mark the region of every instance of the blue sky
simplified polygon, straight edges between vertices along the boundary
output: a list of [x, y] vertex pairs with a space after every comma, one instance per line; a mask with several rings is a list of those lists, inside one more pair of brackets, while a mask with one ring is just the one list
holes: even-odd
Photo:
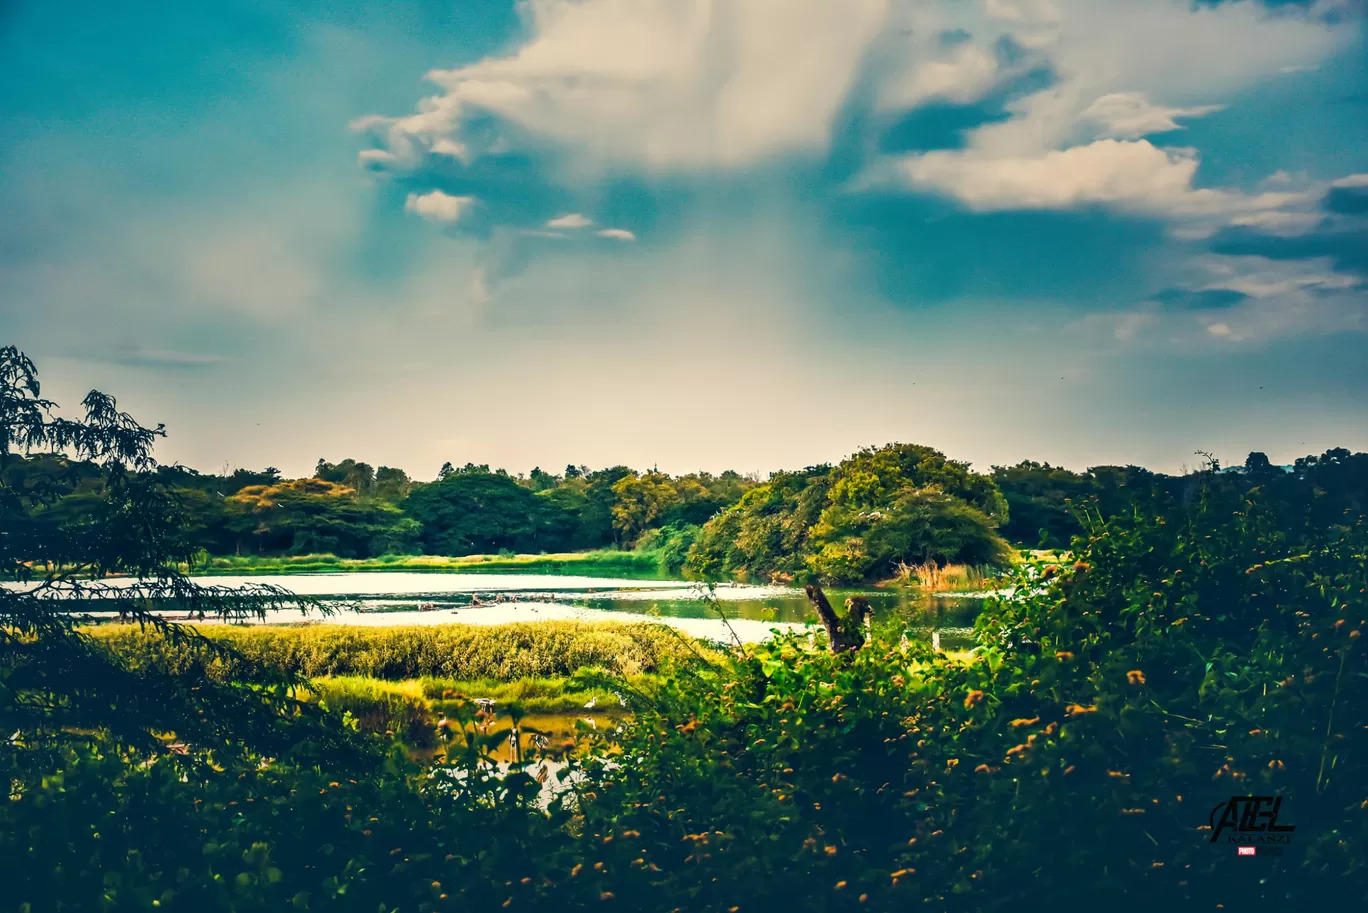
[[73, 404], [93, 386], [171, 432], [160, 455], [203, 469], [270, 464], [302, 474], [320, 457], [369, 459], [431, 478], [443, 460], [489, 462], [518, 470], [575, 463], [766, 471], [836, 459], [861, 446], [896, 440], [928, 443], [982, 468], [1032, 457], [1079, 468], [1109, 461], [1176, 470], [1202, 449], [1232, 461], [1257, 448], [1279, 462], [1332, 446], [1368, 447], [1368, 54], [1363, 3], [1151, 0], [781, 0], [533, 0], [527, 3], [145, 2], [134, 5], [0, 3], [0, 334], [37, 358], [51, 396]]

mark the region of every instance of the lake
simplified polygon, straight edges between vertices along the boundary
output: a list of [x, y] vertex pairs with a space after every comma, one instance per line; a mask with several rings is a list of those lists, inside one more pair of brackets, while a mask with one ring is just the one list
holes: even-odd
[[[766, 639], [775, 630], [798, 630], [817, 619], [801, 588], [769, 585], [717, 584], [710, 602], [706, 586], [679, 581], [528, 574], [477, 574], [417, 572], [337, 572], [262, 576], [220, 576], [191, 578], [205, 586], [231, 587], [267, 583], [338, 609], [332, 616], [303, 618], [298, 612], [271, 612], [264, 623], [296, 623], [308, 619], [316, 623], [376, 626], [421, 625], [457, 623], [487, 625], [536, 620], [653, 621], [666, 623], [696, 637], [720, 641], [736, 639], [749, 642]], [[970, 646], [970, 629], [985, 594], [929, 594], [915, 589], [873, 588], [831, 589], [827, 594], [838, 610], [850, 595], [864, 595], [873, 606], [876, 619], [902, 619], [918, 633], [940, 630], [942, 646], [951, 649]], [[132, 580], [111, 579], [109, 586], [135, 585]]]

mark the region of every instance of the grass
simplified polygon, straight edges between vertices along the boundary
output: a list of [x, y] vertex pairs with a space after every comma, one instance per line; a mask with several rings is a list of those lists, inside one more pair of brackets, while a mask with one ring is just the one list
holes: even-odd
[[206, 563], [184, 568], [194, 573], [210, 575], [248, 574], [252, 575], [376, 571], [413, 571], [426, 572], [571, 574], [610, 577], [662, 578], [659, 554], [647, 551], [598, 550], [587, 552], [531, 555], [476, 555], [456, 557], [424, 555], [393, 555], [363, 559], [346, 559], [328, 554], [284, 556], [222, 556], [209, 558]]
[[570, 676], [584, 669], [600, 669], [615, 675], [640, 675], [694, 660], [699, 646], [666, 626], [646, 623], [548, 621], [489, 626], [462, 625], [374, 627], [310, 624], [239, 627], [203, 626], [202, 633], [235, 649], [236, 658], [209, 656], [187, 644], [168, 641], [155, 631], [134, 626], [104, 625], [87, 630], [133, 668], [157, 666], [181, 675], [198, 667], [215, 680], [250, 679], [264, 669], [288, 670], [314, 679], [323, 676], [361, 676], [390, 682], [429, 678], [460, 682], [504, 682]]
[[[487, 680], [465, 681], [433, 678], [398, 681], [388, 681], [362, 676], [328, 676], [312, 680], [313, 691], [299, 696], [321, 700], [332, 710], [351, 713], [363, 731], [395, 733], [412, 747], [431, 747], [437, 716], [441, 713], [451, 714], [458, 705], [478, 698], [493, 700], [499, 712], [516, 703], [527, 716], [577, 718], [586, 713], [585, 705], [594, 699], [600, 712], [621, 712], [616, 695], [607, 688], [591, 686], [574, 677], [533, 678], [511, 683]], [[637, 689], [653, 685], [659, 678], [653, 675], [628, 676], [628, 686]]]
[[588, 683], [583, 673], [601, 672], [625, 678], [630, 688], [653, 683], [665, 669], [695, 661], [706, 649], [662, 625], [550, 621], [496, 626], [447, 625], [381, 628], [334, 625], [303, 625], [239, 627], [203, 626], [200, 633], [232, 648], [235, 655], [215, 655], [134, 625], [101, 625], [85, 631], [135, 670], [156, 668], [180, 675], [202, 673], [217, 681], [252, 681], [269, 669], [292, 671], [310, 678], [313, 691], [301, 691], [302, 697], [315, 697], [337, 712], [349, 712], [364, 731], [394, 733], [415, 749], [431, 747], [437, 713], [450, 711], [462, 699], [490, 698], [501, 708], [517, 702], [526, 713], [549, 715], [579, 712], [592, 699], [609, 711], [619, 706], [612, 690]]
[[990, 588], [997, 571], [993, 568], [960, 564], [938, 565], [934, 560], [922, 564], [910, 565], [904, 562], [900, 563], [896, 575], [890, 583], [913, 586], [937, 592], [952, 591], [979, 591]]
[[[594, 698], [600, 707], [617, 707], [617, 698], [610, 689], [590, 685], [573, 676], [564, 677], [527, 678], [514, 682], [502, 682], [489, 680], [471, 681], [425, 678], [417, 683], [424, 697], [439, 709], [463, 698], [489, 698], [501, 706], [516, 703], [527, 713], [554, 714], [582, 712], [584, 705]], [[658, 674], [645, 673], [626, 677], [629, 687], [651, 686], [659, 680]]]

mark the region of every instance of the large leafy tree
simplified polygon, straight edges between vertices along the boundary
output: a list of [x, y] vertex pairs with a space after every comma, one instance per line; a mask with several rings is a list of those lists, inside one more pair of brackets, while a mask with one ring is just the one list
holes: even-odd
[[1080, 534], [1083, 529], [1077, 514], [1097, 492], [1096, 481], [1090, 476], [1046, 463], [1023, 461], [1011, 467], [993, 466], [993, 479], [1008, 501], [1010, 519], [1002, 528], [1003, 534], [1021, 545], [1066, 548], [1073, 536]]
[[419, 536], [425, 551], [431, 554], [459, 555], [495, 553], [505, 549], [522, 552], [552, 551], [564, 546], [575, 522], [557, 504], [528, 490], [506, 474], [457, 470], [436, 482], [414, 491], [403, 503], [404, 512], [420, 524]]
[[418, 524], [393, 505], [375, 499], [361, 499], [355, 489], [338, 483], [310, 477], [266, 486], [248, 486], [227, 499], [231, 527], [240, 535], [249, 538], [256, 551], [286, 551], [297, 554], [328, 552], [344, 557], [368, 557], [403, 548], [416, 532]]
[[[233, 589], [195, 584], [179, 568], [193, 557], [197, 546], [185, 532], [183, 506], [154, 470], [153, 445], [165, 429], [144, 427], [98, 390], [85, 396], [81, 419], [59, 417], [54, 403], [43, 398], [34, 363], [15, 347], [0, 348], [0, 583], [0, 764], [15, 770], [69, 741], [99, 739], [139, 750], [162, 749], [171, 735], [197, 749], [234, 750], [250, 745], [278, 754], [299, 734], [277, 724], [311, 715], [310, 709], [286, 696], [294, 681], [281, 677], [250, 684], [219, 685], [195, 674], [173, 677], [130, 671], [83, 633], [81, 626], [96, 611], [164, 630], [166, 635], [207, 651], [219, 650], [192, 627], [171, 623], [166, 614], [233, 621], [261, 617], [273, 609], [307, 607], [282, 589], [258, 585]], [[49, 509], [88, 473], [95, 465], [103, 484], [78, 514], [55, 514]], [[11, 468], [37, 454], [46, 469], [43, 473], [13, 474]]]
[[1000, 563], [1007, 549], [995, 527], [1007, 517], [1007, 502], [991, 479], [929, 447], [906, 443], [862, 450], [833, 467], [815, 467], [800, 473], [776, 473], [768, 482], [749, 489], [735, 506], [709, 521], [697, 537], [686, 567], [704, 577], [732, 576], [753, 579], [812, 571], [833, 582], [854, 582], [890, 575], [900, 562]]

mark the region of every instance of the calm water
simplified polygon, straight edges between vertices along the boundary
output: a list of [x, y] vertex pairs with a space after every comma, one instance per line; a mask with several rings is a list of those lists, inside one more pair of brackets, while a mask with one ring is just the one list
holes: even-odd
[[[673, 581], [522, 574], [452, 574], [397, 572], [359, 572], [234, 577], [220, 576], [196, 578], [203, 585], [235, 587], [251, 583], [268, 583], [341, 609], [328, 617], [311, 616], [318, 623], [378, 626], [448, 624], [496, 624], [534, 620], [661, 621], [698, 637], [726, 641], [734, 635], [744, 641], [763, 640], [775, 630], [797, 630], [817, 619], [802, 591], [795, 587], [721, 584], [712, 591], [717, 604], [709, 604], [706, 587]], [[867, 589], [831, 589], [827, 594], [838, 610], [849, 596], [858, 594], [870, 599], [877, 619], [902, 620], [927, 637], [933, 628], [940, 631], [942, 645], [950, 649], [969, 645], [969, 629], [982, 604], [982, 596], [921, 593], [915, 590]], [[296, 623], [303, 620], [298, 612], [274, 612], [265, 623]]]

